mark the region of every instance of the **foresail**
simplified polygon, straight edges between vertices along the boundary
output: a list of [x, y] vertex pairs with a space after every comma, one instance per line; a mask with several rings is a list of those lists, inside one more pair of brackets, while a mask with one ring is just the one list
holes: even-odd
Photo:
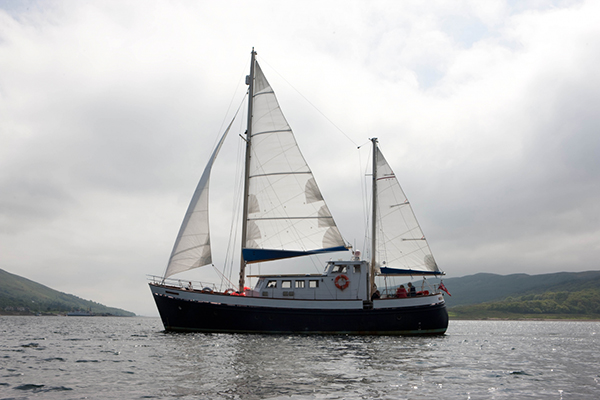
[[248, 190], [248, 215], [244, 258], [246, 262], [257, 262], [272, 259], [293, 257], [317, 252], [346, 250], [344, 241], [323, 198], [310, 169], [301, 153], [291, 129], [283, 114], [273, 91], [257, 63], [255, 69], [253, 116], [251, 134], [251, 151]]
[[423, 274], [441, 274], [422, 231], [417, 221], [411, 206], [392, 170], [378, 147], [376, 151], [377, 183], [377, 216], [376, 225], [377, 243], [376, 254], [377, 266], [382, 274], [404, 274], [408, 273]]
[[209, 217], [209, 183], [212, 166], [234, 120], [232, 120], [217, 145], [207, 164], [195, 191], [187, 210], [171, 254], [165, 274], [165, 278], [175, 274], [206, 265], [212, 262], [210, 242]]

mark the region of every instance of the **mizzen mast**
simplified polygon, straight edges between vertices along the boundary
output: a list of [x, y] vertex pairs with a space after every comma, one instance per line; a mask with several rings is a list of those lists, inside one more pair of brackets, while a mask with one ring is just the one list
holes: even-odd
[[377, 142], [377, 138], [371, 138], [373, 151], [372, 160], [372, 217], [371, 215], [372, 222], [371, 245], [371, 258], [369, 278], [369, 297], [375, 292], [376, 250], [376, 246], [377, 218]]

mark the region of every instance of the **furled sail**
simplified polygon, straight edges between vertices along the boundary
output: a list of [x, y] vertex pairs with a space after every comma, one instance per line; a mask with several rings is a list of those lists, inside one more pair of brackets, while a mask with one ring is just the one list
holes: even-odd
[[395, 175], [380, 150], [376, 148], [377, 183], [376, 188], [377, 203], [376, 234], [377, 239], [376, 252], [376, 265], [380, 270], [380, 274], [405, 274], [414, 273], [415, 275], [442, 274], [437, 265], [428, 244], [415, 216], [412, 208]]
[[281, 110], [275, 95], [257, 62], [255, 72], [251, 137], [251, 150], [248, 189], [248, 211], [246, 241], [243, 251], [244, 260], [249, 263], [297, 256], [322, 252], [346, 250], [344, 241], [323, 198], [310, 169], [300, 151], [292, 131]]
[[212, 166], [223, 143], [233, 123], [233, 119], [221, 138], [212, 154], [197, 186], [191, 201], [189, 205], [170, 256], [169, 261], [165, 274], [165, 278], [177, 273], [200, 267], [211, 263], [212, 261], [210, 242], [209, 219], [209, 183]]

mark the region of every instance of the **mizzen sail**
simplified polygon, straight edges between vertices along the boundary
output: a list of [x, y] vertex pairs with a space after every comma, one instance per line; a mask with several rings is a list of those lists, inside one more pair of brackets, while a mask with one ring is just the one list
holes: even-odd
[[380, 150], [377, 147], [375, 152], [377, 173], [376, 197], [377, 195], [376, 227], [377, 242], [375, 252], [376, 265], [382, 274], [401, 274], [414, 273], [419, 275], [430, 274], [441, 274], [410, 204], [395, 175]]

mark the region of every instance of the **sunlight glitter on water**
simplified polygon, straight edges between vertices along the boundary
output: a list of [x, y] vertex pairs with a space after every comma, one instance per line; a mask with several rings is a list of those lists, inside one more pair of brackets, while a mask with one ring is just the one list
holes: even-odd
[[600, 328], [598, 322], [510, 321], [452, 321], [447, 335], [439, 337], [288, 336], [207, 334], [171, 334], [163, 332], [159, 319], [152, 318], [0, 317], [0, 397], [78, 399], [82, 398], [125, 399], [151, 398], [262, 399], [324, 399], [481, 398], [561, 398], [600, 399], [600, 374], [588, 366], [600, 364], [600, 345], [595, 334]]

